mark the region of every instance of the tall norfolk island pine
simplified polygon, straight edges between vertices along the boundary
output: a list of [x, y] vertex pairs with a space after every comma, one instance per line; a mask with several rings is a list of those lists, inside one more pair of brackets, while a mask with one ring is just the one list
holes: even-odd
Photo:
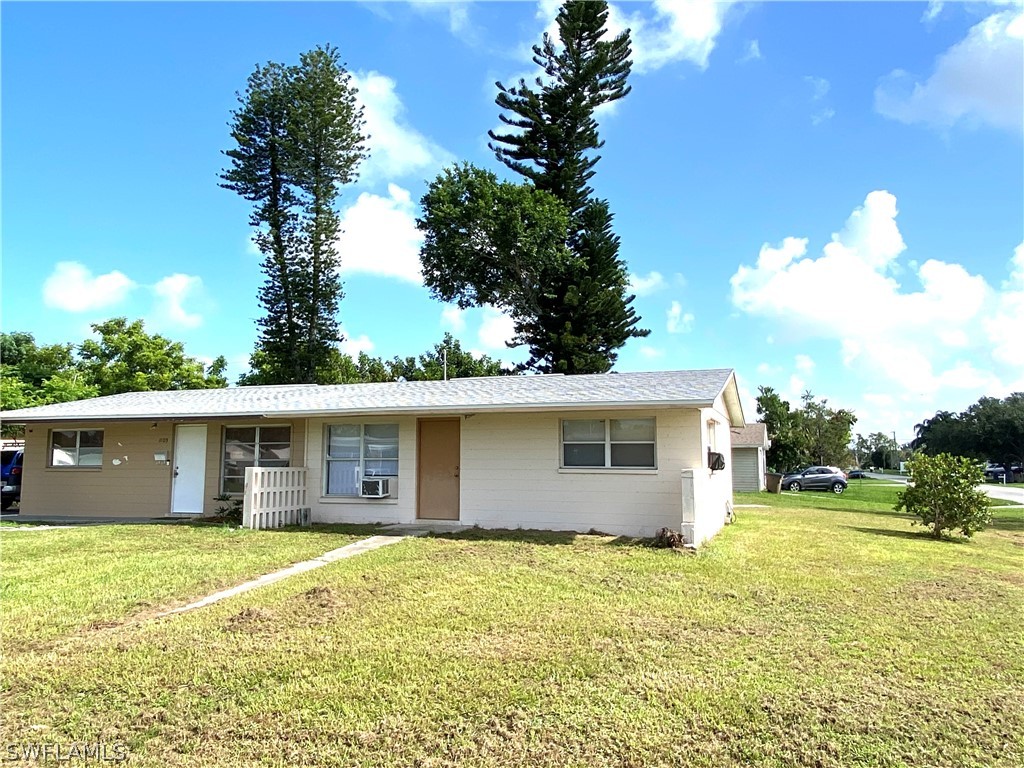
[[264, 257], [262, 267], [266, 279], [258, 294], [265, 313], [257, 322], [260, 332], [252, 359], [253, 373], [243, 379], [248, 383], [313, 383], [328, 374], [341, 335], [336, 312], [342, 295], [335, 244], [341, 222], [335, 208], [340, 186], [355, 180], [357, 167], [365, 156], [362, 111], [356, 101], [356, 91], [333, 46], [302, 53], [298, 66], [286, 66], [272, 62], [256, 68], [230, 124], [236, 147], [225, 152], [232, 164], [221, 175], [224, 187], [255, 203], [249, 222], [258, 229], [254, 240]]
[[599, 157], [593, 153], [602, 146], [593, 114], [597, 107], [626, 96], [630, 49], [628, 32], [604, 41], [607, 3], [569, 1], [561, 9], [557, 18], [563, 50], [546, 35], [542, 46], [534, 47], [535, 59], [546, 75], [532, 87], [521, 80], [515, 88], [499, 85], [497, 104], [512, 116], [500, 116], [514, 131], [490, 135], [497, 158], [529, 181], [523, 185], [500, 182], [493, 174], [465, 164], [442, 172], [423, 198], [424, 215], [417, 223], [426, 236], [421, 253], [424, 281], [436, 297], [465, 307], [491, 304], [504, 310], [515, 320], [516, 344], [529, 344], [530, 358], [524, 366], [537, 371], [573, 374], [609, 371], [626, 340], [650, 333], [635, 327], [639, 320], [626, 293], [626, 267], [618, 257], [619, 239], [613, 234], [607, 201], [595, 199], [589, 183]]
[[630, 92], [626, 82], [631, 69], [629, 31], [606, 40], [607, 2], [568, 0], [560, 9], [556, 20], [562, 48], [546, 34], [542, 45], [534, 47], [534, 62], [544, 70], [545, 78], [532, 87], [521, 81], [517, 87], [499, 86], [496, 104], [512, 116], [500, 115], [502, 121], [516, 130], [504, 133], [489, 132], [496, 156], [508, 167], [530, 180], [537, 189], [550, 193], [562, 202], [571, 218], [565, 244], [576, 258], [545, 276], [537, 315], [522, 334], [530, 338], [531, 358], [528, 365], [543, 372], [580, 373], [606, 372], [614, 364], [618, 350], [631, 338], [649, 335], [649, 331], [635, 328], [640, 319], [630, 305], [634, 297], [626, 295], [628, 278], [625, 265], [618, 257], [619, 241], [611, 229], [612, 216], [606, 201], [594, 198], [589, 182], [600, 157], [594, 153], [603, 146], [593, 114], [599, 106], [619, 100]]

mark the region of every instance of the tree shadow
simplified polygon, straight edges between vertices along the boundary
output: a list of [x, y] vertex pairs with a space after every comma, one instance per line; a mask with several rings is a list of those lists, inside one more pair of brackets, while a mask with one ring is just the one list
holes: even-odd
[[938, 539], [932, 536], [930, 532], [926, 530], [908, 531], [852, 526], [842, 526], [842, 527], [862, 533], [894, 538], [899, 538], [920, 541], [938, 541], [946, 543], [965, 543], [970, 540], [959, 537], [945, 537]]
[[550, 531], [531, 529], [492, 529], [472, 527], [453, 531], [438, 531], [430, 532], [425, 535], [429, 538], [457, 541], [496, 541], [548, 545], [570, 545], [574, 543], [579, 533], [572, 531]]

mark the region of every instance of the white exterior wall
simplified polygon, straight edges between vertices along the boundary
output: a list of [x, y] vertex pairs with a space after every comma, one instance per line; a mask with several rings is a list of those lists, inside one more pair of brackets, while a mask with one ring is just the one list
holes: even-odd
[[[712, 538], [724, 525], [732, 504], [732, 488], [731, 425], [723, 398], [720, 394], [712, 408], [701, 409], [702, 466], [705, 472], [700, 475], [699, 492], [697, 499], [693, 543], [700, 544]], [[707, 469], [707, 452], [709, 448], [723, 454], [725, 461], [725, 470], [713, 472]], [[713, 437], [708, 434], [707, 421], [716, 421]]]
[[[584, 531], [594, 529], [614, 535], [650, 536], [663, 527], [680, 530], [682, 514], [682, 500], [678, 471], [701, 461], [697, 409], [660, 410], [479, 414], [462, 422], [462, 524], [493, 528], [529, 528]], [[657, 470], [589, 469], [560, 469], [560, 422], [562, 418], [656, 418]]]
[[[680, 478], [681, 469], [693, 469], [700, 487], [695, 530], [698, 542], [710, 538], [724, 523], [725, 501], [731, 501], [730, 425], [722, 403], [720, 409], [680, 409], [507, 413], [478, 413], [461, 419], [460, 524], [488, 528], [528, 528], [585, 532], [594, 529], [613, 535], [651, 536], [660, 528], [682, 529], [683, 502]], [[309, 419], [306, 431], [310, 497], [314, 523], [351, 522], [416, 523], [417, 417], [411, 416], [394, 417]], [[399, 478], [392, 480], [392, 497], [382, 500], [323, 496], [325, 425], [340, 423], [399, 423]], [[657, 470], [561, 469], [560, 423], [562, 418], [640, 418], [655, 417]], [[716, 441], [727, 458], [726, 470], [712, 474], [707, 468], [706, 419], [717, 420]]]
[[[306, 433], [306, 450], [308, 474], [308, 497], [313, 523], [414, 523], [416, 518], [416, 449], [417, 443], [416, 416], [399, 416], [349, 417], [308, 419]], [[327, 424], [399, 424], [399, 477], [390, 479], [390, 497], [379, 499], [328, 496], [324, 494], [324, 459]]]

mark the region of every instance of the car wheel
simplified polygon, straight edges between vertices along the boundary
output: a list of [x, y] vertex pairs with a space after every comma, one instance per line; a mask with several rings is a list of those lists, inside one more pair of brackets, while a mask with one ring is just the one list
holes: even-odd
[[845, 490], [845, 486], [841, 483], [835, 481], [831, 487], [832, 492], [837, 495], [842, 494]]
[[797, 481], [793, 481], [788, 485], [788, 490], [798, 492], [801, 490], [801, 484]]

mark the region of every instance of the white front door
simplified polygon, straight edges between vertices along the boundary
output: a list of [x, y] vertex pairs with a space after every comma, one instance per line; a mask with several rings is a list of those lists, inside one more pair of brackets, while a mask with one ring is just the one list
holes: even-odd
[[205, 473], [206, 455], [207, 425], [179, 425], [175, 427], [171, 514], [202, 514], [204, 507]]

